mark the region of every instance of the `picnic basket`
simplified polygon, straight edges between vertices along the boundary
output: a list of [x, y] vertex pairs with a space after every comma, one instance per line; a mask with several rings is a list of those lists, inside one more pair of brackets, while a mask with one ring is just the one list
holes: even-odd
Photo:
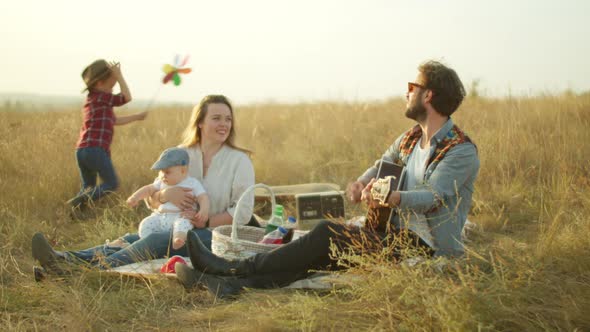
[[[215, 255], [230, 259], [234, 259], [245, 258], [260, 253], [267, 252], [280, 246], [280, 244], [267, 244], [257, 243], [265, 236], [265, 229], [257, 227], [245, 226], [238, 225], [238, 220], [234, 220], [231, 225], [225, 225], [216, 227], [212, 232], [212, 251]], [[242, 208], [243, 202], [251, 192], [258, 188], [266, 189], [270, 194], [271, 208], [274, 212], [276, 203], [273, 191], [270, 187], [264, 184], [260, 183], [251, 186], [245, 191], [237, 202], [234, 218], [238, 218], [240, 216], [239, 212]]]

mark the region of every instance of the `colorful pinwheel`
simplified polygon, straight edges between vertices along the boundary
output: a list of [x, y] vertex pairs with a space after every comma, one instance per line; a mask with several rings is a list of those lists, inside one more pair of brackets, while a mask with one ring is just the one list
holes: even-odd
[[162, 80], [163, 84], [170, 82], [168, 81], [173, 81], [175, 86], [179, 86], [181, 82], [180, 74], [187, 74], [191, 72], [191, 68], [182, 68], [188, 61], [189, 57], [187, 54], [181, 62], [180, 60], [180, 56], [176, 55], [174, 62], [175, 65], [165, 64], [162, 69], [165, 74], [166, 74]]

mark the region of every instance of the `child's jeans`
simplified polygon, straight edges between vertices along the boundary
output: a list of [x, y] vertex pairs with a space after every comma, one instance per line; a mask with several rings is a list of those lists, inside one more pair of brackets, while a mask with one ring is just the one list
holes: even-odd
[[[118, 180], [110, 157], [104, 149], [100, 147], [86, 147], [77, 149], [76, 156], [80, 172], [82, 187], [78, 195], [90, 195], [90, 200], [96, 200], [108, 193], [115, 190], [118, 186]], [[99, 187], [97, 185], [97, 175], [101, 177], [102, 182]]]

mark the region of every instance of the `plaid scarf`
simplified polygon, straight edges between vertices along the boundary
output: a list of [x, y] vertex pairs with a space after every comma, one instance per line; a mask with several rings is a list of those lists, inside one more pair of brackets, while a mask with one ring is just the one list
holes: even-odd
[[[469, 137], [460, 129], [455, 124], [449, 131], [443, 140], [438, 143], [433, 154], [429, 159], [426, 168], [432, 165], [433, 169], [436, 168], [437, 164], [442, 160], [448, 151], [456, 145], [468, 142], [469, 143], [473, 143]], [[423, 133], [419, 125], [417, 125], [406, 132], [404, 137], [402, 138], [399, 149], [400, 149], [399, 156], [404, 165], [407, 165], [408, 159], [417, 143], [421, 138]], [[425, 213], [431, 213], [437, 210], [443, 204], [443, 200], [435, 193], [436, 204], [428, 211]]]
[[[428, 161], [426, 168], [428, 168], [433, 163], [435, 167], [442, 160], [447, 152], [453, 147], [459, 144], [465, 143], [467, 142], [472, 143], [471, 139], [460, 129], [455, 124], [449, 131], [443, 140], [439, 142], [433, 154]], [[406, 132], [400, 144], [400, 151], [399, 156], [405, 165], [408, 159], [417, 143], [421, 138], [423, 133], [420, 126], [417, 125]]]

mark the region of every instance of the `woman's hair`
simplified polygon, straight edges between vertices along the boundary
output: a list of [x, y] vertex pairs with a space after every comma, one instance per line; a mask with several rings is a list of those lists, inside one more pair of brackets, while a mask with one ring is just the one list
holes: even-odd
[[222, 95], [208, 95], [203, 98], [198, 105], [193, 108], [192, 114], [188, 125], [183, 133], [181, 146], [187, 147], [191, 147], [201, 142], [202, 138], [201, 130], [198, 125], [203, 122], [207, 114], [209, 104], [224, 104], [230, 109], [232, 122], [229, 135], [225, 142], [226, 145], [251, 155], [251, 151], [235, 146], [235, 138], [236, 134], [235, 127], [235, 120], [233, 108], [228, 98]]

